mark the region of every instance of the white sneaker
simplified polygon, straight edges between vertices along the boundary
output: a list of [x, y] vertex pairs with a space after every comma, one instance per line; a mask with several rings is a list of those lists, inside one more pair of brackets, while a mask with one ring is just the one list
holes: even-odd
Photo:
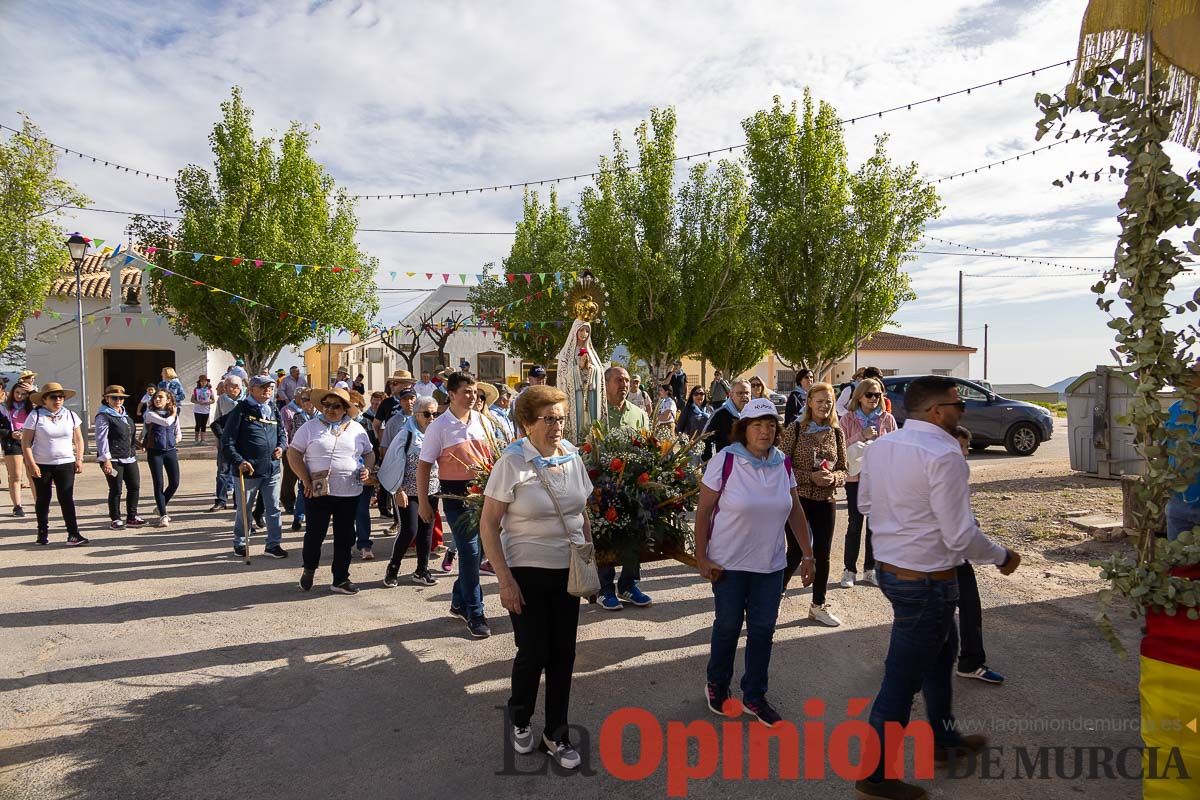
[[156, 523], [156, 527], [164, 528], [169, 526], [170, 522], [170, 516], [165, 514], [160, 516]]
[[581, 764], [581, 757], [570, 742], [552, 742], [544, 733], [542, 739], [543, 750], [563, 768], [568, 769], [577, 769]]
[[822, 606], [814, 605], [810, 607], [809, 618], [829, 627], [837, 627], [841, 625], [840, 620], [829, 611], [829, 605], [820, 605]]
[[874, 570], [862, 572], [861, 580], [867, 584], [878, 587], [878, 579]]
[[517, 753], [524, 754], [528, 754], [534, 751], [535, 747], [534, 739], [531, 727], [527, 726], [523, 728], [513, 725], [511, 741], [513, 748]]
[[856, 577], [856, 572], [849, 570], [844, 570], [843, 574], [839, 582], [839, 586], [842, 588], [851, 588], [855, 585]]

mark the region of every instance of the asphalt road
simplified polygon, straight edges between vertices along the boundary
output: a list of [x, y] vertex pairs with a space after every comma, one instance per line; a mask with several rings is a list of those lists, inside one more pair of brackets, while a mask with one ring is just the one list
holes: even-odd
[[[381, 586], [385, 560], [354, 563], [351, 576], [365, 587], [357, 598], [331, 595], [325, 570], [312, 593], [298, 591], [300, 534], [284, 536], [293, 557], [281, 562], [260, 556], [261, 535], [250, 567], [231, 556], [231, 513], [209, 514], [212, 464], [189, 460], [170, 529], [104, 530], [103, 480], [91, 464], [78, 492], [91, 546], [71, 549], [57, 524], [49, 548], [34, 547], [32, 520], [0, 519], [0, 797], [10, 800], [65, 798], [413, 798], [571, 796], [578, 799], [667, 797], [667, 758], [642, 781], [622, 781], [602, 762], [599, 741], [604, 720], [625, 705], [648, 709], [661, 724], [712, 720], [701, 701], [713, 606], [709, 587], [681, 564], [659, 563], [644, 568], [642, 586], [656, 600], [650, 608], [611, 613], [587, 606], [582, 610], [571, 714], [591, 775], [507, 775], [502, 714], [514, 645], [491, 578], [484, 585], [494, 637], [471, 641], [463, 624], [447, 615], [450, 580], [431, 588]], [[1019, 747], [1137, 746], [1137, 658], [1118, 661], [1093, 625], [1096, 580], [1085, 593], [1045, 581], [1036, 562], [1009, 578], [980, 570], [989, 661], [1009, 678], [1002, 688], [956, 679], [956, 709], [960, 720], [991, 732], [1006, 779], [940, 778], [927, 784], [938, 798], [1131, 798], [1141, 791], [1137, 780], [1014, 779]], [[796, 724], [824, 722], [828, 736], [844, 721], [853, 698], [872, 698], [879, 683], [892, 613], [876, 588], [830, 590], [830, 602], [846, 624], [831, 630], [807, 622], [808, 590], [793, 589], [783, 604], [772, 662], [770, 698]], [[776, 761], [769, 780], [721, 779], [722, 770], [745, 774], [728, 758], [715, 777], [687, 783], [688, 797], [852, 797], [851, 783], [827, 769], [824, 779], [780, 781]], [[1002, 469], [1063, 468], [1065, 437], [1020, 464], [1001, 455], [972, 458], [976, 477]], [[542, 756], [508, 757], [511, 769], [537, 772], [546, 762]], [[674, 775], [699, 744], [673, 749]], [[624, 738], [625, 758], [637, 759], [636, 735]], [[1121, 634], [1136, 653], [1136, 628], [1124, 623]], [[648, 753], [664, 734], [651, 732], [644, 743]], [[815, 697], [826, 705], [823, 714], [805, 702]], [[1084, 579], [1095, 570], [1075, 564]], [[392, 539], [375, 545], [385, 555]]]

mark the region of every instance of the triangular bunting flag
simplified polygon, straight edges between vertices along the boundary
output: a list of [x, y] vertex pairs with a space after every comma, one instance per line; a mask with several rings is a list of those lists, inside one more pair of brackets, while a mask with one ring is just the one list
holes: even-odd
[[449, 274], [448, 273], [443, 273], [445, 274], [442, 274], [444, 284], [445, 283], [447, 283], [449, 278]]
[[53, 319], [58, 320], [62, 318], [62, 316], [60, 312], [53, 312], [53, 311], [49, 313]]
[[109, 325], [111, 321], [111, 317], [110, 316], [106, 316], [104, 317], [105, 325], [107, 326]]
[[39, 319], [42, 314], [43, 313], [41, 309], [36, 309], [38, 310], [34, 310], [33, 314], [35, 319]]
[[114, 257], [120, 253], [122, 245], [120, 242], [113, 253]]
[[106, 240], [102, 239], [93, 239], [92, 242], [93, 247], [99, 248], [103, 246]]
[[510, 284], [512, 284], [515, 279], [515, 275], [511, 274], [507, 274], [505, 275], [506, 281]]
[[132, 321], [132, 317], [126, 316], [125, 319], [127, 327], [131, 326]]
[[302, 270], [302, 266], [298, 264], [294, 265], [295, 273], [300, 276]]
[[194, 262], [199, 262], [201, 259], [203, 254], [199, 253], [193, 253], [192, 258]]
[[412, 272], [405, 272], [405, 275], [410, 278], [414, 277], [416, 273]]
[[389, 274], [392, 280], [395, 280], [397, 277], [397, 272], [390, 272]]
[[237, 266], [241, 264], [243, 261], [243, 259], [239, 257], [240, 258], [236, 258], [232, 259], [231, 263], [233, 266]]
[[476, 278], [478, 282], [482, 284], [485, 280], [486, 276], [483, 274], [476, 274]]
[[433, 276], [433, 274], [431, 273], [425, 273], [427, 279], [431, 280]]
[[253, 262], [256, 268], [261, 268], [264, 262], [260, 259], [255, 259], [254, 262]]
[[149, 320], [145, 317], [142, 317], [140, 321], [141, 323], [141, 327], [145, 328]]
[[462, 274], [460, 273], [459, 275], [461, 284], [464, 285], [466, 284], [466, 278], [467, 278], [466, 274]]
[[147, 247], [146, 250], [147, 254], [152, 255], [156, 254], [156, 253], [158, 249], [157, 247]]
[[134, 259], [135, 258], [131, 255], [127, 255], [125, 258], [124, 263], [126, 265], [130, 264]]
[[214, 262], [218, 262], [222, 261], [224, 257], [217, 255], [212, 256]]
[[527, 285], [531, 285], [532, 277], [533, 276], [529, 273], [524, 273], [523, 276], [527, 283]]

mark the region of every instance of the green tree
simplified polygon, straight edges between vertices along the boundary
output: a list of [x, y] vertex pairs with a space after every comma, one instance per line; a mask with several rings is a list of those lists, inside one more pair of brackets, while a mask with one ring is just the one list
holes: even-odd
[[748, 139], [746, 162], [752, 180], [748, 250], [765, 317], [770, 320], [768, 345], [783, 359], [821, 373], [852, 351], [856, 341], [884, 327], [903, 303], [916, 297], [902, 268], [927, 223], [942, 211], [935, 189], [917, 176], [917, 165], [894, 166], [886, 154], [887, 135], [877, 136], [873, 155], [854, 173], [847, 167], [847, 151], [834, 107], [822, 101], [816, 109], [811, 94], [805, 90], [802, 116], [794, 103], [787, 110], [777, 96], [771, 109], [760, 111], [742, 123]]
[[[547, 203], [542, 203], [537, 192], [527, 192], [524, 198], [523, 217], [516, 225], [514, 242], [507, 257], [502, 260], [501, 275], [491, 275], [491, 264], [485, 267], [486, 278], [480, 285], [471, 289], [469, 297], [473, 309], [480, 320], [497, 325], [500, 339], [509, 353], [524, 360], [546, 365], [552, 362], [563, 345], [571, 319], [565, 304], [565, 289], [570, 287], [570, 278], [564, 279], [560, 286], [553, 273], [579, 272], [578, 230], [567, 207], [558, 205], [557, 192], [552, 189]], [[593, 342], [602, 358], [608, 354], [609, 327], [602, 325], [593, 325]], [[518, 276], [510, 281], [504, 275]]]
[[596, 186], [584, 190], [580, 205], [580, 243], [584, 261], [605, 284], [610, 295], [607, 318], [615, 339], [625, 343], [635, 358], [643, 359], [659, 378], [676, 358], [698, 351], [711, 331], [730, 316], [749, 311], [744, 302], [748, 271], [742, 247], [749, 203], [744, 174], [736, 164], [724, 160], [712, 168], [705, 163], [695, 165], [677, 195], [674, 191], [675, 119], [674, 109], [652, 109], [649, 122], [644, 121], [634, 130], [640, 165], [631, 166], [619, 134], [615, 132], [613, 158], [602, 158]]
[[[206, 345], [240, 355], [254, 371], [264, 370], [284, 347], [300, 344], [314, 333], [312, 322], [362, 333], [379, 307], [374, 288], [377, 261], [360, 250], [355, 241], [356, 218], [353, 203], [309, 153], [312, 134], [294, 121], [280, 141], [254, 138], [251, 109], [244, 103], [240, 90], [234, 87], [231, 98], [222, 104], [223, 119], [215, 125], [210, 140], [215, 158], [215, 174], [192, 164], [179, 172], [177, 194], [183, 219], [174, 230], [140, 217], [131, 223], [131, 234], [142, 244], [242, 258], [243, 264], [193, 262], [191, 255], [158, 253], [153, 261], [158, 267], [187, 275], [238, 295], [239, 301], [155, 269], [150, 294], [155, 310], [169, 318], [176, 333], [194, 336]], [[294, 269], [295, 264], [321, 264], [323, 269]]]
[[21, 329], [27, 316], [42, 305], [55, 278], [70, 261], [65, 245], [66, 232], [53, 221], [55, 213], [67, 205], [82, 206], [91, 202], [68, 182], [56, 176], [57, 154], [51, 145], [41, 139], [41, 132], [28, 118], [24, 118], [21, 132], [13, 135], [8, 142], [0, 142], [0, 350], [5, 349]]
[[750, 312], [732, 316], [710, 330], [707, 338], [697, 353], [731, 379], [748, 370], [758, 363], [768, 350], [768, 333], [771, 323], [758, 313]]

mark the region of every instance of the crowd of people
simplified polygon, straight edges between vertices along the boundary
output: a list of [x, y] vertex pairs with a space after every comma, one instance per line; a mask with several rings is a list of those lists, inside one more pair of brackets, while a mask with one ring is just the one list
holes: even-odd
[[[511, 747], [523, 754], [539, 748], [566, 768], [581, 763], [567, 732], [580, 598], [567, 590], [571, 548], [592, 541], [585, 505], [593, 487], [576, 444], [562, 435], [570, 412], [568, 397], [535, 367], [524, 386], [490, 385], [461, 370], [415, 376], [401, 369], [369, 397], [344, 371], [329, 389], [309, 387], [298, 371], [249, 377], [239, 362], [214, 387], [201, 375], [190, 398], [199, 408], [196, 432], [218, 436], [214, 513], [234, 502], [232, 553], [245, 559], [253, 531], [265, 529], [264, 555], [284, 559], [282, 517], [304, 534], [300, 589], [313, 589], [325, 541], [332, 529], [331, 591], [350, 596], [360, 591], [350, 574], [353, 556], [373, 560], [372, 516], [387, 520], [381, 535], [396, 535], [381, 583], [399, 587], [403, 561], [415, 550], [411, 584], [429, 587], [457, 567], [448, 610], [477, 640], [491, 636], [480, 575], [495, 575], [501, 606], [509, 613], [516, 645], [510, 697]], [[702, 474], [695, 524], [695, 557], [699, 574], [712, 582], [715, 614], [705, 681], [706, 702], [714, 714], [728, 714], [738, 637], [746, 628], [746, 659], [740, 687], [743, 708], [769, 726], [783, 718], [767, 699], [770, 654], [780, 606], [795, 576], [812, 591], [807, 617], [822, 626], [841, 625], [827, 597], [839, 490], [845, 493], [847, 516], [840, 587], [866, 585], [880, 589], [903, 624], [893, 625], [882, 682], [868, 721], [881, 733], [888, 723], [907, 724], [915, 692], [923, 691], [939, 761], [984, 746], [983, 738], [958, 734], [951, 709], [951, 673], [998, 685], [1004, 678], [987, 666], [975, 566], [991, 564], [1010, 575], [1021, 556], [988, 540], [971, 513], [967, 461], [970, 433], [959, 424], [966, 407], [953, 380], [934, 376], [912, 380], [905, 393], [906, 425], [899, 429], [877, 370], [865, 369], [840, 396], [833, 386], [802, 372], [781, 414], [758, 378], [729, 380], [718, 372], [710, 386], [690, 388], [678, 364], [652, 401], [626, 368], [607, 367], [598, 424], [609, 428], [672, 431], [705, 444], [697, 465]], [[69, 545], [86, 545], [74, 506], [74, 483], [86, 459], [79, 417], [64, 405], [75, 393], [53, 381], [38, 389], [32, 376], [9, 391], [0, 404], [0, 437], [15, 514], [21, 516], [22, 469], [33, 482], [38, 545], [49, 543], [51, 498], [56, 494]], [[140, 450], [150, 468], [158, 526], [170, 525], [170, 504], [179, 486], [179, 414], [185, 387], [170, 369], [130, 415], [124, 386], [106, 386], [92, 429], [97, 460], [108, 484], [111, 528], [139, 527]], [[599, 568], [598, 608], [609, 612], [653, 603], [640, 587], [639, 560]], [[920, 797], [919, 789], [884, 776], [883, 764], [857, 788], [866, 797]], [[1167, 506], [1173, 534], [1195, 524], [1198, 489], [1192, 484]], [[465, 503], [475, 466], [493, 460], [480, 514]], [[542, 673], [546, 681], [545, 723], [540, 743], [533, 736], [532, 719]], [[1178, 403], [1169, 422], [1196, 435], [1194, 418]]]

